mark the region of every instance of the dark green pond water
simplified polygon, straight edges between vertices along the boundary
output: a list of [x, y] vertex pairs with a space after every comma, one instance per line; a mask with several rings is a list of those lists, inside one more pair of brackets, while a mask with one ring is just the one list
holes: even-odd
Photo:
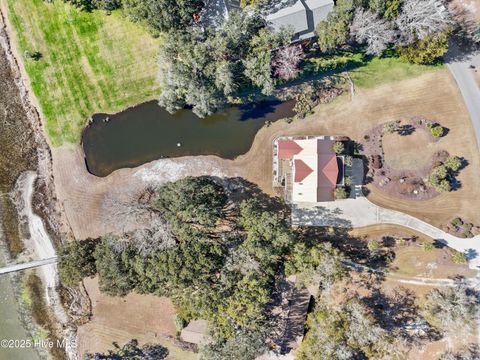
[[216, 155], [220, 157], [232, 159], [248, 151], [258, 130], [268, 121], [272, 122], [279, 119], [293, 116], [293, 101], [286, 102], [272, 101], [249, 105], [234, 106], [222, 112], [200, 119], [190, 110], [181, 110], [172, 115], [158, 105], [156, 101], [149, 101], [114, 115], [96, 114], [92, 117], [93, 121], [83, 132], [82, 143], [88, 169], [94, 175], [105, 176], [117, 169], [128, 167], [135, 167], [159, 158], [195, 155]]

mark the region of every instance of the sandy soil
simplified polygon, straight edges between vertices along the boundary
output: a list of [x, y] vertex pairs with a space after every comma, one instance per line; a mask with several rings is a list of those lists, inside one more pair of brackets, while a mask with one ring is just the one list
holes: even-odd
[[167, 336], [175, 336], [175, 330], [174, 317], [175, 313], [174, 306], [168, 298], [149, 295], [141, 295], [132, 293], [123, 298], [107, 296], [99, 291], [97, 278], [84, 280], [86, 289], [91, 300], [93, 317], [91, 321], [79, 327], [78, 332], [79, 337], [78, 352], [80, 359], [85, 352], [103, 352], [113, 348], [112, 341], [116, 341], [121, 346], [133, 338], [138, 340], [142, 344], [151, 342], [158, 343], [169, 348], [171, 359], [181, 360], [195, 358], [193, 354], [182, 351], [173, 346]]
[[[478, 208], [480, 204], [480, 180], [475, 171], [480, 165], [480, 160], [470, 120], [456, 85], [448, 72], [443, 70], [416, 78], [386, 85], [373, 89], [358, 92], [352, 102], [347, 95], [330, 104], [320, 106], [313, 116], [289, 124], [279, 121], [259, 131], [249, 152], [233, 161], [220, 159], [212, 156], [157, 160], [134, 169], [120, 169], [104, 178], [95, 177], [86, 171], [82, 150], [77, 146], [60, 147], [53, 150], [54, 174], [57, 192], [76, 238], [96, 237], [109, 232], [119, 232], [139, 226], [131, 221], [120, 221], [105, 205], [106, 198], [117, 197], [127, 201], [136, 197], [143, 188], [188, 175], [241, 176], [256, 184], [267, 193], [272, 194], [272, 140], [280, 135], [312, 135], [316, 134], [347, 135], [354, 139], [362, 139], [364, 134], [372, 127], [390, 120], [421, 116], [438, 122], [449, 129], [449, 133], [441, 142], [441, 146], [452, 154], [466, 157], [469, 164], [457, 178], [462, 182], [462, 189], [425, 201], [400, 200], [384, 194], [374, 187], [370, 187], [369, 199], [379, 205], [408, 213], [437, 226], [446, 223], [454, 214], [474, 223], [480, 223]], [[417, 147], [419, 152], [425, 151], [420, 143]]]

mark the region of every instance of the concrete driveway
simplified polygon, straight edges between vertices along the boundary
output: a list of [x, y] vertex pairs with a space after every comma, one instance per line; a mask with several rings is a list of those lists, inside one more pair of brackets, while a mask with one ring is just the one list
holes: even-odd
[[[449, 69], [453, 76], [459, 88], [471, 118], [475, 130], [477, 141], [477, 145], [480, 145], [480, 89], [475, 78], [475, 70], [480, 71], [480, 52], [466, 54], [461, 51], [456, 44], [451, 41], [449, 45], [449, 51], [445, 56], [445, 60]], [[470, 65], [474, 65], [476, 69], [470, 68]]]
[[414, 217], [401, 212], [383, 208], [371, 203], [366, 197], [360, 197], [356, 199], [348, 199], [329, 202], [317, 203], [297, 203], [292, 205], [292, 225], [315, 226], [328, 226], [348, 228], [362, 227], [379, 224], [392, 224], [407, 227], [422, 233], [458, 251], [465, 253], [469, 261], [470, 268], [480, 271], [480, 236], [466, 239], [456, 237]]

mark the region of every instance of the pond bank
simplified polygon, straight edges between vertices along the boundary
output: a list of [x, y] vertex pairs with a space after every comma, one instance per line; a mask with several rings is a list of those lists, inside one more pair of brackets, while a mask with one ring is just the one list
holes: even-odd
[[82, 136], [82, 143], [89, 172], [97, 176], [103, 177], [118, 169], [135, 167], [157, 159], [187, 156], [214, 155], [227, 159], [232, 159], [247, 152], [251, 146], [256, 133], [266, 124], [272, 123], [279, 119], [293, 117], [295, 113], [293, 109], [294, 101], [281, 102], [277, 99], [256, 103], [232, 106], [223, 111], [200, 119], [190, 110], [180, 110], [172, 115], [158, 105], [156, 100], [137, 105], [116, 114], [94, 114], [90, 123], [85, 129]]

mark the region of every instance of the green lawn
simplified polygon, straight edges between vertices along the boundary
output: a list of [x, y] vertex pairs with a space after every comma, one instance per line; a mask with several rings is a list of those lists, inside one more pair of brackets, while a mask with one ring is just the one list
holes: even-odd
[[369, 88], [388, 83], [418, 76], [426, 72], [442, 69], [443, 65], [417, 65], [406, 62], [397, 57], [370, 58], [366, 57], [360, 52], [354, 53], [347, 52], [342, 54], [307, 59], [304, 68], [304, 77], [308, 77], [325, 74], [330, 75], [338, 74], [347, 70], [355, 84], [355, 86], [363, 88]]
[[394, 57], [388, 57], [386, 58], [373, 58], [370, 60], [363, 66], [358, 67], [350, 71], [351, 77], [355, 85], [359, 87], [370, 88], [386, 83], [415, 77], [427, 72], [441, 69], [444, 65], [431, 65], [433, 66], [411, 64]]
[[15, 30], [19, 53], [40, 51], [41, 60], [23, 59], [34, 92], [40, 103], [46, 122], [46, 128], [51, 142], [56, 146], [66, 143], [79, 143], [81, 131], [90, 116], [96, 112], [115, 112], [140, 102], [155, 98], [158, 94], [156, 57], [160, 40], [151, 37], [145, 30], [123, 18], [120, 14], [115, 12], [109, 16], [102, 12], [82, 12], [60, 0], [49, 3], [39, 0], [0, 0], [7, 5], [9, 19]]

